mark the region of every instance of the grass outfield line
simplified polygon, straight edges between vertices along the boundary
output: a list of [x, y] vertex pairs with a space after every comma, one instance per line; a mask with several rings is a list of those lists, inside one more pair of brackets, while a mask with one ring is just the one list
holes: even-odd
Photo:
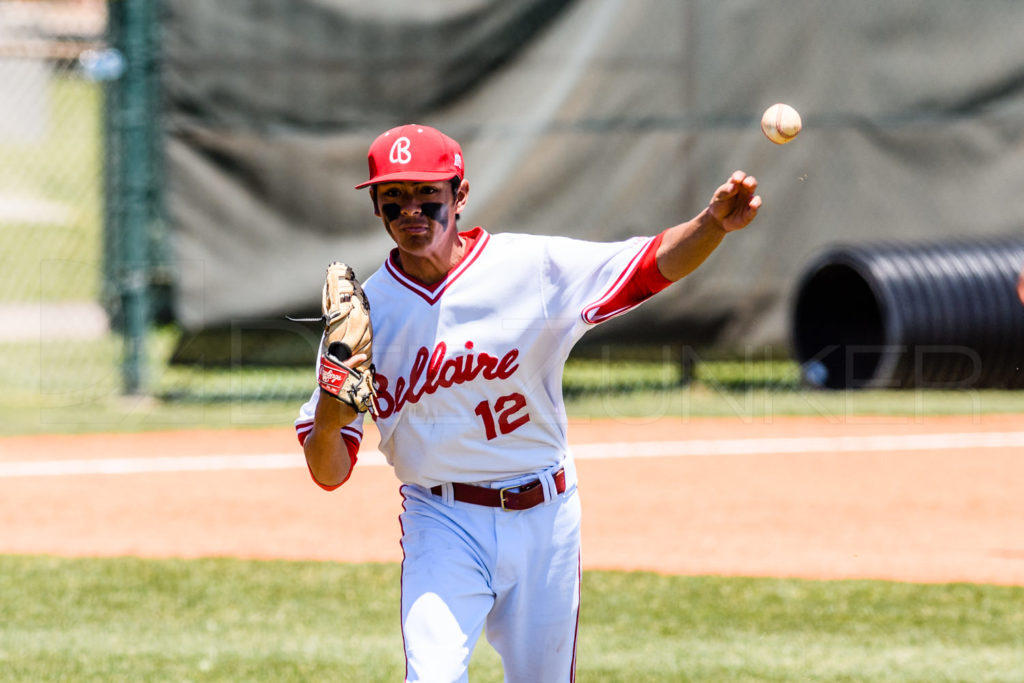
[[[398, 619], [398, 565], [232, 560], [72, 559], [0, 555], [0, 670], [4, 681], [387, 681], [401, 680], [403, 664]], [[663, 576], [649, 573], [585, 572], [577, 676], [579, 682], [714, 681], [1024, 681], [1024, 588], [960, 584], [932, 585], [863, 581], [824, 582], [795, 580]], [[499, 658], [482, 639], [471, 664], [472, 682], [501, 681]]]

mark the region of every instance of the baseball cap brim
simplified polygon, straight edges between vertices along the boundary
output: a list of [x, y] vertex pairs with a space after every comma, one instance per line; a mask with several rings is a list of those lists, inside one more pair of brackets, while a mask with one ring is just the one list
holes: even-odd
[[403, 171], [378, 175], [366, 181], [355, 186], [355, 189], [361, 189], [372, 185], [390, 182], [400, 182], [404, 181], [421, 182], [430, 182], [448, 180], [458, 175], [452, 172]]

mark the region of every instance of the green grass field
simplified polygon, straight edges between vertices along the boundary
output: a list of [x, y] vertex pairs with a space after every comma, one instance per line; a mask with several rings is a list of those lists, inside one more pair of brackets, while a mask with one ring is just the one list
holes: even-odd
[[[84, 559], [9, 556], [0, 558], [0, 677], [5, 681], [268, 681], [401, 681], [403, 661], [398, 619], [398, 566], [202, 559], [198, 560]], [[965, 585], [923, 585], [861, 581], [827, 582], [748, 578], [676, 577], [647, 573], [587, 572], [584, 581], [578, 649], [579, 682], [706, 681], [969, 681], [1024, 681], [1024, 588]], [[500, 661], [482, 638], [471, 663], [471, 681], [501, 681]]]

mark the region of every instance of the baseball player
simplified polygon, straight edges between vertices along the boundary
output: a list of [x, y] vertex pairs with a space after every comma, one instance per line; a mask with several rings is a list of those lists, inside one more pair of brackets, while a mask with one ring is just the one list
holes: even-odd
[[[728, 233], [748, 226], [761, 205], [756, 179], [738, 170], [716, 190], [707, 207], [692, 219], [651, 236], [604, 244], [561, 237], [492, 233], [478, 227], [459, 233], [455, 221], [466, 205], [470, 189], [459, 144], [435, 128], [407, 124], [382, 133], [369, 147], [369, 179], [358, 188], [368, 188], [374, 211], [397, 246], [363, 285], [372, 325], [372, 351], [338, 359], [323, 344], [318, 369], [319, 383], [295, 423], [313, 480], [330, 491], [347, 481], [356, 463], [367, 408], [380, 431], [380, 447], [401, 482], [401, 621], [408, 681], [465, 681], [470, 657], [481, 630], [502, 658], [506, 681], [529, 683], [574, 681], [580, 585], [580, 506], [561, 390], [562, 368], [574, 344], [592, 327], [633, 308], [699, 266]], [[337, 377], [374, 375], [375, 397], [338, 390]]]

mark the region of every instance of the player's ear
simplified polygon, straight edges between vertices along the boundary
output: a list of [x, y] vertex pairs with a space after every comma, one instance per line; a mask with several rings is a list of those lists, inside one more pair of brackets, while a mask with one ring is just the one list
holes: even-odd
[[460, 184], [455, 194], [455, 207], [454, 207], [456, 215], [460, 214], [463, 210], [467, 202], [467, 198], [469, 193], [469, 184], [468, 180], [463, 179]]
[[377, 189], [375, 185], [371, 185], [369, 188], [369, 192], [375, 216], [381, 216], [377, 201]]

